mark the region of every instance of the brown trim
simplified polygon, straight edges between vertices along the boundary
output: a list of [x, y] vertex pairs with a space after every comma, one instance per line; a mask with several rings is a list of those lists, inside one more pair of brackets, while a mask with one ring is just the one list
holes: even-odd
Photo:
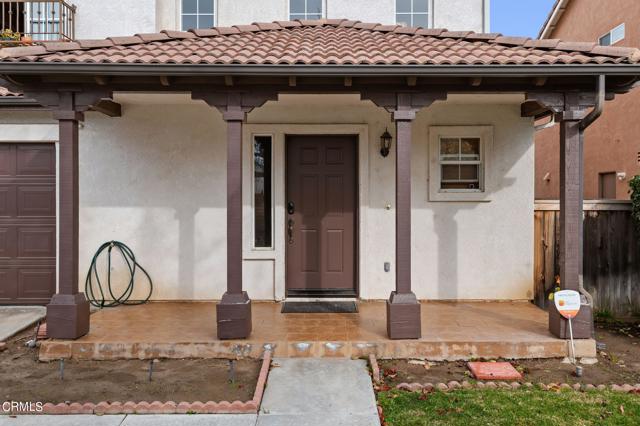
[[88, 333], [90, 325], [89, 305], [83, 293], [79, 293], [79, 148], [79, 122], [84, 118], [76, 104], [76, 92], [61, 92], [58, 96], [58, 108], [54, 112], [54, 118], [59, 121], [59, 164], [58, 179], [59, 183], [58, 234], [58, 293], [53, 296], [47, 308], [47, 330], [49, 338], [70, 339], [78, 338]]

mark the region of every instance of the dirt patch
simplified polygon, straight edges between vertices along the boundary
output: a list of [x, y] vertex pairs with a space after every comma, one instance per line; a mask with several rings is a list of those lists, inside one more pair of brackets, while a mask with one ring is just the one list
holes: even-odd
[[[596, 328], [596, 338], [600, 348], [598, 352], [598, 364], [588, 365], [581, 364], [583, 368], [583, 377], [578, 378], [573, 375], [575, 368], [570, 364], [564, 363], [559, 359], [518, 360], [513, 362], [514, 366], [524, 375], [523, 382], [546, 383], [621, 384], [640, 384], [640, 333], [629, 332], [629, 327], [619, 329], [606, 324], [599, 324]], [[428, 362], [399, 360], [387, 361], [379, 361], [381, 371], [385, 378], [385, 383], [392, 387], [402, 382], [433, 383], [469, 380], [474, 380], [466, 366], [466, 362], [440, 362], [436, 363]]]
[[26, 331], [7, 343], [7, 349], [0, 353], [0, 400], [33, 401], [58, 403], [63, 402], [138, 401], [169, 401], [182, 402], [235, 400], [246, 401], [252, 399], [262, 361], [254, 360], [240, 360], [235, 362], [235, 379], [233, 383], [229, 381], [229, 362], [225, 360], [210, 359], [202, 360], [160, 360], [154, 363], [152, 381], [149, 382], [149, 361], [126, 360], [118, 361], [82, 361], [66, 360], [64, 364], [64, 380], [60, 379], [60, 362], [42, 363], [37, 360], [37, 349], [26, 348], [24, 343], [33, 337], [33, 331]]

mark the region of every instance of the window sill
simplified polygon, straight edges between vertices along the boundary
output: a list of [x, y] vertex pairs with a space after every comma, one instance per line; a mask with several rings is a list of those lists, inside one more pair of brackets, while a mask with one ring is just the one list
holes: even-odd
[[432, 202], [491, 202], [490, 194], [484, 191], [455, 192], [443, 191], [429, 191], [429, 201]]

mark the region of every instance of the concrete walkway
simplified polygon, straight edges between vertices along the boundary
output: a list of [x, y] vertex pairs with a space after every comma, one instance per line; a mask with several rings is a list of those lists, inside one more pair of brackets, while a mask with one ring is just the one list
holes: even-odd
[[41, 306], [27, 306], [23, 307], [19, 306], [4, 306], [0, 308], [0, 342], [4, 341], [38, 321], [45, 317], [46, 312], [46, 308]]
[[361, 360], [340, 359], [280, 358], [273, 362], [257, 423], [258, 426], [284, 425], [335, 426], [380, 426], [375, 397], [365, 361]]

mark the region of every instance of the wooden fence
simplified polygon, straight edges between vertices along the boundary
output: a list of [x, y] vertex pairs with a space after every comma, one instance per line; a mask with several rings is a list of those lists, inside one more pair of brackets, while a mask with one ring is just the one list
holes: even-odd
[[[630, 215], [631, 205], [625, 201], [586, 201], [584, 205], [584, 288], [593, 295], [596, 310], [608, 311], [617, 316], [626, 316], [640, 313], [640, 245], [637, 232]], [[548, 303], [548, 296], [555, 286], [555, 277], [559, 275], [559, 203], [555, 201], [537, 201], [535, 207], [535, 224], [534, 273], [535, 291], [534, 302], [541, 307], [546, 307]]]

